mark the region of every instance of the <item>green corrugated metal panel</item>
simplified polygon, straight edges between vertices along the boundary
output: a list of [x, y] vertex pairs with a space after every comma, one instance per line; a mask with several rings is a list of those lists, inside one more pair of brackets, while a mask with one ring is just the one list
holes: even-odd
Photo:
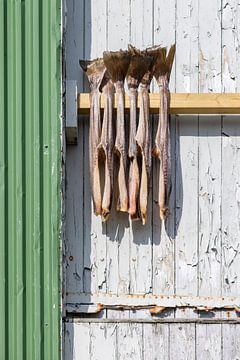
[[59, 246], [60, 192], [60, 40], [60, 0], [0, 0], [0, 176], [0, 319], [1, 323], [0, 338], [0, 359], [21, 360], [33, 360], [37, 359], [52, 360], [59, 358], [59, 294]]

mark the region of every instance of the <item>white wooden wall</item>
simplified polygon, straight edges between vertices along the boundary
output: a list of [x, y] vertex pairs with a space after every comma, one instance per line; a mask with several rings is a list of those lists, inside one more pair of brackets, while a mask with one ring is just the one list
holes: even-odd
[[[157, 201], [158, 196], [157, 163], [153, 165], [148, 224], [144, 227], [139, 222], [129, 223], [127, 215], [118, 213], [114, 211], [108, 223], [103, 225], [100, 219], [92, 214], [88, 170], [88, 118], [79, 118], [79, 138], [78, 145], [67, 146], [66, 159], [66, 219], [65, 272], [66, 308], [69, 312], [78, 310], [83, 303], [95, 305], [110, 295], [124, 301], [124, 296], [136, 294], [189, 296], [195, 301], [201, 297], [214, 297], [221, 299], [240, 296], [240, 118], [235, 117], [205, 116], [181, 117], [171, 118], [173, 173], [173, 189], [170, 203], [171, 213], [165, 229], [159, 220]], [[77, 80], [79, 91], [88, 91], [88, 85], [78, 64], [80, 58], [91, 59], [101, 56], [104, 50], [125, 49], [129, 42], [141, 48], [156, 44], [169, 45], [176, 42], [177, 47], [171, 82], [171, 92], [240, 92], [240, 4], [238, 0], [66, 0], [67, 14], [66, 37], [66, 80]], [[214, 324], [193, 324], [105, 323], [106, 319], [144, 319], [148, 321], [153, 318], [148, 309], [120, 311], [107, 309], [96, 315], [102, 318], [102, 323], [66, 323], [66, 359], [100, 359], [104, 356], [99, 345], [109, 349], [108, 359], [149, 359], [240, 359], [240, 345], [233, 335], [238, 325]], [[162, 316], [168, 319], [197, 318], [204, 316], [191, 308], [181, 309], [177, 308], [168, 311]], [[218, 311], [210, 314], [215, 318], [238, 318], [235, 312]], [[157, 123], [155, 118], [152, 122], [154, 132]], [[153, 89], [157, 90], [155, 83]]]

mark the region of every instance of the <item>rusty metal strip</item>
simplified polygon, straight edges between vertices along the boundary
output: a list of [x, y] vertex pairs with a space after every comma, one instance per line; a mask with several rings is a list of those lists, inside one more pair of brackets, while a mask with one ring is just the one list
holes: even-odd
[[199, 311], [210, 311], [220, 309], [234, 310], [240, 313], [240, 297], [203, 297], [183, 296], [179, 296], [171, 295], [173, 296], [159, 295], [140, 295], [142, 294], [134, 295], [125, 295], [119, 296], [111, 294], [87, 294], [81, 293], [79, 294], [68, 294], [67, 307], [67, 312], [81, 312], [82, 306], [83, 304], [91, 305], [95, 305], [96, 309], [105, 309], [127, 310], [128, 309], [149, 309], [152, 314], [156, 314], [171, 308], [193, 308]]

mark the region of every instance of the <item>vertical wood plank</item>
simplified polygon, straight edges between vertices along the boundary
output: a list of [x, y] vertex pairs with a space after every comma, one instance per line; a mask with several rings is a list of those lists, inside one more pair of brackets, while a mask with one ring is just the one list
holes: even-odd
[[199, 296], [221, 296], [221, 291], [221, 209], [221, 119], [202, 117], [199, 122]]
[[85, 36], [85, 57], [90, 59], [101, 58], [104, 50], [105, 51], [107, 47], [107, 0], [98, 1], [96, 0], [85, 0], [85, 32], [84, 30]]
[[222, 359], [225, 360], [230, 360], [228, 359], [235, 360], [239, 360], [240, 358], [240, 326], [235, 324], [223, 324], [222, 327], [222, 345], [223, 349], [222, 354]]
[[[221, 296], [221, 235], [220, 231], [221, 223], [221, 137], [221, 117], [209, 118], [204, 116], [199, 118], [199, 295], [208, 295]], [[200, 82], [199, 84], [201, 92], [221, 92], [221, 0], [213, 1], [209, 7], [208, 2], [205, 0], [199, 4], [199, 30], [200, 72]], [[208, 10], [206, 14], [206, 6], [208, 6]]]
[[[235, 117], [227, 116], [223, 117], [222, 132], [222, 226], [222, 279], [223, 295], [228, 295], [235, 296], [239, 291], [240, 282], [239, 259], [239, 241], [240, 231], [239, 227], [240, 209], [240, 193], [239, 176], [240, 172], [239, 161], [240, 135], [239, 127]], [[228, 2], [223, 0], [222, 25], [222, 67], [223, 79], [222, 90], [225, 92], [233, 91], [231, 92], [239, 91], [240, 87], [239, 76], [239, 52], [240, 26], [239, 22], [240, 6], [239, 2], [232, 0]]]
[[240, 278], [239, 259], [240, 261], [239, 246], [240, 230], [239, 226], [240, 210], [240, 182], [239, 184], [240, 172], [239, 160], [240, 152], [240, 131], [237, 119], [232, 117], [223, 119], [222, 135], [222, 165], [223, 169], [222, 174], [222, 251], [223, 255], [222, 262], [222, 269], [223, 295], [236, 296], [239, 294]]
[[[174, 183], [174, 167], [172, 167], [172, 190], [169, 205], [170, 215], [165, 224], [159, 219], [158, 193], [159, 189], [159, 160], [153, 159], [152, 169], [153, 183], [153, 221], [152, 225], [153, 243], [153, 294], [170, 294], [174, 293], [174, 244], [173, 240], [174, 218], [174, 196], [175, 192]], [[153, 42], [157, 45], [161, 44], [165, 46], [169, 46], [175, 43], [175, 32], [176, 0], [169, 0], [167, 6], [165, 0], [154, 0], [154, 14], [153, 12], [154, 23]], [[174, 160], [175, 128], [175, 121], [172, 117], [171, 126], [171, 154]], [[175, 91], [175, 63], [174, 63], [171, 75], [170, 86], [171, 91]], [[155, 137], [157, 126], [158, 116], [154, 116], [153, 138]], [[158, 87], [155, 80], [153, 86], [154, 91], [158, 91]]]
[[[153, 17], [154, 25], [153, 40], [155, 45], [160, 45], [168, 47], [175, 43], [176, 39], [176, 8], [177, 0], [169, 0], [166, 6], [166, 1], [162, 0], [154, 0], [154, 10]], [[175, 92], [175, 64], [174, 62], [171, 75], [170, 88], [170, 92]], [[155, 83], [155, 87], [157, 90], [156, 81]]]
[[113, 51], [117, 51], [121, 48], [126, 49], [129, 41], [130, 35], [130, 13], [129, 0], [121, 0], [116, 2], [115, 0], [108, 0], [108, 9], [107, 30], [108, 48]]
[[222, 357], [221, 346], [221, 324], [216, 324], [212, 325], [208, 324], [196, 324], [196, 349], [197, 359], [200, 360], [210, 359], [214, 360], [223, 358]]
[[[79, 124], [79, 139], [77, 146], [68, 146], [66, 153], [66, 240], [65, 245], [66, 265], [66, 292], [83, 291], [83, 200], [83, 124]], [[83, 11], [84, 5], [82, 0], [76, 3], [72, 0], [68, 0], [67, 5], [66, 42], [66, 47], [65, 51], [66, 59], [66, 76], [67, 80], [77, 80], [78, 91], [83, 90], [83, 75], [79, 67], [79, 59], [84, 57], [84, 13]], [[74, 34], [78, 34], [77, 40]]]
[[67, 16], [66, 31], [66, 47], [65, 51], [66, 59], [66, 78], [69, 80], [76, 80], [78, 84], [78, 91], [83, 90], [83, 74], [80, 70], [79, 65], [79, 59], [83, 58], [85, 50], [84, 47], [84, 10], [84, 0], [75, 1], [73, 0], [67, 0], [66, 5]]
[[240, 87], [240, 69], [239, 56], [240, 50], [239, 48], [240, 30], [239, 18], [240, 14], [240, 3], [236, 0], [223, 0], [222, 3], [222, 68], [222, 92], [233, 92], [239, 91]]
[[131, 0], [130, 3], [130, 43], [142, 49], [144, 49], [152, 45], [153, 37], [152, 38], [153, 32], [153, 2], [146, 0]]
[[[111, 212], [111, 216], [107, 225], [107, 233], [108, 237], [107, 250], [107, 265], [108, 263], [107, 280], [108, 285], [107, 292], [119, 294], [128, 294], [130, 287], [130, 264], [129, 266], [130, 256], [129, 229], [128, 214], [117, 212], [115, 209], [116, 205], [115, 203]], [[117, 2], [113, 0], [108, 0], [107, 34], [107, 48], [113, 51], [121, 49], [126, 49], [129, 42], [130, 30], [130, 9], [128, 0], [122, 0]], [[119, 312], [108, 310], [108, 317], [112, 317], [119, 316], [120, 312], [122, 317], [129, 317], [129, 311]]]
[[189, 122], [188, 117], [181, 117], [181, 119], [177, 119], [176, 142], [176, 174], [178, 174], [176, 178], [176, 226], [178, 230], [176, 240], [176, 253], [175, 257], [176, 265], [176, 293], [179, 295], [188, 295], [197, 296], [197, 275], [198, 253], [198, 236], [197, 232], [198, 226], [198, 122]]
[[163, 360], [169, 359], [169, 324], [144, 324], [143, 327], [143, 356], [144, 360], [152, 359]]
[[[197, 206], [198, 156], [198, 124], [197, 117], [191, 116], [190, 118], [180, 117], [176, 119], [176, 157], [175, 161], [176, 167], [176, 219], [175, 224], [177, 237], [176, 237], [175, 260], [175, 290], [177, 294], [186, 294], [197, 295], [197, 263], [198, 259], [197, 246]], [[176, 92], [198, 92], [198, 0], [177, 2], [176, 11]], [[197, 316], [193, 309], [176, 309], [175, 316], [180, 318], [193, 317]], [[191, 185], [191, 192], [189, 190]]]
[[73, 329], [72, 324], [68, 323], [65, 323], [63, 328], [64, 334], [64, 342], [63, 355], [63, 359], [65, 360], [74, 358], [73, 357], [73, 341], [74, 343]]
[[[193, 92], [194, 93], [198, 92], [198, 41], [199, 37], [198, 18], [198, 0], [189, 0], [185, 1], [177, 1], [176, 10], [176, 92], [187, 93]], [[196, 117], [191, 117], [189, 121], [196, 121]]]
[[142, 328], [142, 324], [135, 324], [133, 323], [129, 324], [123, 323], [125, 324], [118, 324], [118, 328], [117, 337], [118, 341], [117, 348], [117, 359], [120, 360], [133, 359], [143, 360], [143, 349]]
[[[106, 269], [107, 259], [106, 254], [107, 250], [106, 235], [106, 225], [102, 223], [100, 216], [95, 216], [93, 212], [93, 205], [91, 199], [91, 191], [89, 179], [89, 145], [88, 140], [89, 122], [86, 120], [84, 130], [84, 276], [84, 291], [93, 293], [102, 292], [106, 292]], [[106, 1], [90, 0], [92, 1], [85, 1], [85, 32], [85, 43], [84, 47], [85, 51], [85, 58], [92, 59], [101, 56], [107, 45], [106, 24]]]
[[116, 340], [116, 330], [117, 324], [111, 324], [91, 323], [91, 329], [90, 333], [91, 337], [91, 347], [90, 360], [115, 360], [116, 358], [117, 345]]
[[209, 2], [206, 0], [204, 0], [199, 3], [199, 66], [200, 74], [199, 81], [199, 88], [200, 92], [208, 92], [221, 91], [221, 0], [217, 0]]
[[79, 124], [78, 144], [73, 146], [68, 146], [68, 150], [66, 156], [66, 235], [65, 249], [66, 259], [66, 293], [74, 293], [77, 291], [83, 291], [83, 267], [84, 263], [83, 256], [83, 201], [82, 203], [83, 196], [83, 123]]
[[75, 360], [90, 360], [91, 347], [90, 330], [90, 324], [88, 323], [69, 323], [72, 329], [72, 333], [73, 351], [72, 357], [66, 358], [66, 360], [70, 359]]
[[169, 347], [170, 355], [170, 359], [187, 360], [191, 360], [195, 359], [195, 325], [193, 324], [170, 324], [170, 342]]
[[[143, 226], [140, 220], [136, 221], [130, 222], [130, 293], [152, 293], [152, 187], [150, 183], [148, 203], [147, 224]], [[153, 21], [152, 2], [145, 0], [132, 0], [130, 3], [130, 42], [140, 49], [145, 48], [152, 44], [152, 33]]]

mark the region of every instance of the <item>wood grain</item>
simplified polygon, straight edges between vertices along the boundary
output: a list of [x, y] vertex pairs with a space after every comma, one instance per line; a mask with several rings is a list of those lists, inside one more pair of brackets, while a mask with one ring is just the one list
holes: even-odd
[[[170, 114], [240, 114], [240, 93], [201, 93], [197, 94], [193, 93], [171, 93]], [[89, 104], [89, 93], [79, 93], [78, 98], [78, 108], [79, 114], [87, 114], [89, 111], [90, 102]], [[157, 114], [159, 111], [159, 93], [150, 93], [150, 112], [153, 114]], [[126, 93], [125, 100], [125, 109], [129, 111], [129, 99]], [[101, 109], [104, 106], [103, 99], [101, 96]], [[116, 109], [116, 100], [114, 106]]]

